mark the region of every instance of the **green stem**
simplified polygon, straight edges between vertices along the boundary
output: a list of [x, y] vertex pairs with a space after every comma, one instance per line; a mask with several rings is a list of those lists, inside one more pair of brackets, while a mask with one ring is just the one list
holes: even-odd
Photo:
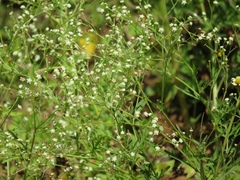
[[169, 21], [168, 16], [166, 2], [165, 0], [160, 0], [159, 3], [159, 7], [160, 11], [159, 12], [161, 17], [160, 17], [163, 22], [164, 29], [165, 33], [165, 35], [168, 35], [170, 31]]
[[188, 103], [187, 103], [185, 94], [182, 91], [178, 91], [177, 96], [179, 103], [181, 112], [182, 112], [183, 119], [185, 126], [186, 130], [188, 130], [192, 125], [190, 121], [189, 111], [188, 107]]
[[1, 129], [3, 132], [3, 126], [5, 123], [10, 114], [18, 101], [19, 98], [17, 97], [15, 101], [11, 107], [9, 111], [5, 117], [1, 125]]
[[[224, 140], [222, 149], [224, 150], [227, 145], [231, 129], [232, 129], [233, 123], [238, 110], [240, 106], [240, 99], [239, 96], [236, 104], [236, 108], [235, 109], [232, 117], [229, 124], [226, 135]], [[227, 153], [227, 150], [226, 151]]]
[[[29, 156], [27, 160], [27, 167], [28, 167], [30, 165], [31, 161], [32, 154], [35, 141], [37, 129], [36, 116], [36, 112], [35, 111], [33, 115], [34, 115], [33, 119], [34, 125], [34, 129], [33, 136], [30, 149], [29, 152], [30, 152]], [[24, 175], [24, 179], [27, 179], [28, 175], [28, 168], [26, 168], [25, 174]], [[33, 107], [35, 107], [34, 105]]]
[[205, 14], [206, 12], [204, 4], [204, 0], [200, 0], [200, 5], [202, 13], [204, 12]]
[[[159, 3], [159, 10], [160, 18], [163, 24], [165, 36], [165, 43], [163, 44], [164, 48], [165, 46], [166, 48], [169, 43], [169, 39], [168, 36], [169, 38], [170, 29], [168, 15], [167, 13], [166, 0], [160, 0]], [[164, 95], [165, 81], [165, 77], [167, 69], [168, 60], [164, 61], [164, 74], [162, 78], [162, 84], [161, 97], [161, 101], [164, 102]]]
[[219, 93], [218, 88], [216, 81], [213, 86], [212, 93], [212, 102], [211, 109], [213, 109], [217, 107], [217, 103], [218, 93], [218, 91]]
[[37, 129], [36, 116], [34, 111], [34, 128], [33, 137], [30, 150], [31, 153], [29, 158], [31, 159], [31, 155], [32, 153], [35, 140], [36, 133]]
[[227, 130], [226, 135], [224, 139], [224, 140], [221, 150], [222, 148], [221, 154], [221, 158], [218, 159], [217, 167], [217, 171], [220, 167], [221, 162], [223, 166], [225, 164], [225, 160], [229, 150], [228, 151], [229, 147], [228, 149], [228, 144], [230, 133], [232, 129], [233, 123], [238, 110], [240, 107], [240, 97], [238, 97], [236, 105], [232, 118], [231, 117], [230, 122]]
[[10, 163], [11, 162], [7, 161], [7, 180], [10, 180]]

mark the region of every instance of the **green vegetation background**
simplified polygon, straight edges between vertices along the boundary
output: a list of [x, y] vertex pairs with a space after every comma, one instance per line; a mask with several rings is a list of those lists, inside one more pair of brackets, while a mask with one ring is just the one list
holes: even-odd
[[96, 0], [80, 1], [14, 1], [0, 1], [0, 121], [1, 125], [0, 138], [0, 178], [5, 179], [158, 179], [164, 178], [169, 179], [179, 177], [201, 179], [236, 179], [240, 177], [239, 166], [239, 83], [240, 60], [239, 43], [240, 1], [210, 1], [206, 0], [192, 1], [148, 1], [141, 0], [118, 1], [112, 0], [100, 1]]

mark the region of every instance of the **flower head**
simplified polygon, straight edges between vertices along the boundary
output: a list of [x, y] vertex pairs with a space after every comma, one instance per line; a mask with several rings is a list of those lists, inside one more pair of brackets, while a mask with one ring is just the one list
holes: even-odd
[[231, 81], [232, 85], [236, 86], [240, 86], [240, 76], [235, 77], [237, 78], [232, 78], [231, 80], [232, 82]]

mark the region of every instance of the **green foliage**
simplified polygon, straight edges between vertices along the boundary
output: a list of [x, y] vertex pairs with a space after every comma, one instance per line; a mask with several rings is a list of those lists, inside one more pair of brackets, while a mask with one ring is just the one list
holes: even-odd
[[204, 179], [236, 179], [240, 176], [239, 167], [239, 145], [238, 140], [240, 136], [239, 112], [240, 100], [239, 87], [240, 83], [239, 70], [239, 7], [235, 2], [221, 1], [164, 1], [149, 1], [123, 0], [119, 1], [109, 0], [102, 1], [94, 0], [46, 1], [13, 1], [0, 3], [1, 18], [0, 39], [0, 160], [0, 177], [4, 179], [145, 179], [177, 178], [178, 171], [187, 178]]

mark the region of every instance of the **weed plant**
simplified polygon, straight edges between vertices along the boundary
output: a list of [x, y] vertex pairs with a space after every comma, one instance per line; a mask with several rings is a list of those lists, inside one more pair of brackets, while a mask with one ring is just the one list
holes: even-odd
[[239, 37], [240, 8], [236, 1], [203, 1], [190, 1], [180, 0], [172, 1], [122, 0], [118, 1], [110, 0], [101, 1], [90, 0], [47, 1], [35, 0], [13, 0], [9, 2], [1, 1], [0, 58], [0, 179], [98, 179], [148, 179], [175, 178], [183, 174], [188, 179], [228, 180], [240, 178], [239, 140], [240, 136], [240, 107], [239, 47], [240, 41]]

